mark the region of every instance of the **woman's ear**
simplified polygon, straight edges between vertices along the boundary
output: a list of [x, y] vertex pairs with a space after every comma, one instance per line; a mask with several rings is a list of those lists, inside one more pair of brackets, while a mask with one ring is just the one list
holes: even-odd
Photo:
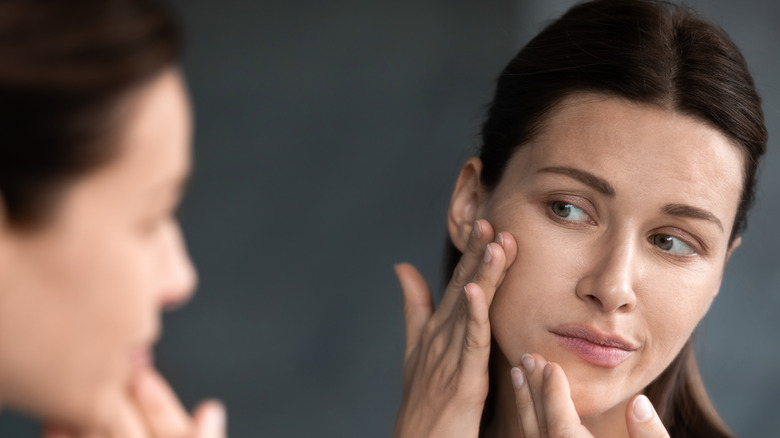
[[735, 250], [741, 245], [742, 241], [741, 235], [737, 234], [732, 241], [729, 246], [726, 257], [725, 261], [728, 262], [728, 261]]
[[482, 167], [482, 161], [477, 157], [471, 157], [466, 161], [459, 174], [455, 188], [452, 195], [448, 213], [448, 227], [451, 240], [455, 247], [463, 252], [467, 243], [474, 223], [480, 216], [485, 197], [480, 178]]
[[[742, 241], [741, 235], [737, 234], [734, 238], [728, 247], [726, 256], [724, 262], [724, 270], [726, 264], [729, 260], [735, 250], [741, 245]], [[714, 299], [718, 294], [720, 289], [720, 281], [717, 288], [716, 287], [712, 295], [710, 305]], [[709, 303], [705, 312], [706, 313], [709, 309]]]

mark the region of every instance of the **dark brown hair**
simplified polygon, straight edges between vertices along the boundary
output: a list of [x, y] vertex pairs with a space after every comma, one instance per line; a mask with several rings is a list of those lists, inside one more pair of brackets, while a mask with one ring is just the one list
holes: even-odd
[[174, 63], [180, 48], [180, 32], [168, 9], [151, 0], [81, 0], [74, 2], [55, 0], [0, 0], [0, 207], [11, 226], [28, 229], [44, 223], [52, 214], [57, 199], [69, 182], [111, 159], [118, 152], [114, 141], [120, 127], [118, 108], [130, 92]]
[[[496, 187], [512, 154], [537, 134], [550, 114], [563, 99], [577, 92], [594, 92], [656, 106], [695, 118], [714, 127], [733, 141], [740, 149], [744, 158], [743, 188], [730, 240], [744, 231], [747, 211], [752, 201], [758, 162], [766, 149], [767, 136], [760, 100], [743, 56], [724, 31], [681, 6], [660, 1], [624, 0], [596, 0], [578, 4], [532, 39], [510, 62], [499, 76], [495, 93], [482, 128], [482, 143], [479, 156], [482, 161], [481, 182], [488, 191]], [[690, 339], [671, 365], [645, 389], [672, 437], [732, 437], [731, 433], [715, 411], [704, 390]], [[460, 257], [460, 252], [447, 240], [446, 271], [448, 279]], [[492, 394], [496, 392], [491, 388], [485, 415], [490, 415]]]

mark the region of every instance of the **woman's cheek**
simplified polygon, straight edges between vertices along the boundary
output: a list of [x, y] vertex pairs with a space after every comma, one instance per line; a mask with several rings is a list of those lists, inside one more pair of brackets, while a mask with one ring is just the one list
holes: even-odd
[[647, 341], [645, 347], [649, 351], [645, 354], [651, 358], [655, 358], [658, 363], [667, 363], [673, 360], [690, 337], [701, 319], [705, 315], [720, 284], [720, 275], [715, 271], [684, 271], [675, 267], [658, 266], [644, 279], [645, 286], [638, 291], [638, 309], [646, 326]]
[[497, 226], [496, 230], [507, 230], [515, 237], [518, 249], [517, 256], [495, 296], [491, 307], [490, 318], [495, 338], [507, 358], [517, 364], [523, 354], [529, 352], [539, 352], [548, 340], [546, 336], [550, 324], [561, 323], [567, 309], [576, 304], [575, 288], [581, 261], [585, 255], [581, 254], [582, 242], [575, 242], [583, 237], [567, 230], [559, 234], [546, 218], [536, 218], [518, 214], [503, 228]]

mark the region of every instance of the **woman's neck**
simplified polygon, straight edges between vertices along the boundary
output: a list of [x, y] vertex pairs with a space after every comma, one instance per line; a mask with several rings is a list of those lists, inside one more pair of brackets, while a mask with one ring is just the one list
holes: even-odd
[[[495, 380], [495, 384], [492, 388], [495, 392], [487, 396], [493, 399], [494, 412], [489, 423], [485, 424], [483, 438], [513, 438], [521, 436], [517, 414], [514, 393], [511, 381], [510, 372], [511, 367], [502, 354], [494, 354], [490, 372]], [[582, 424], [596, 437], [628, 437], [625, 421], [625, 410], [627, 402], [623, 402], [605, 412], [599, 414], [581, 418]]]

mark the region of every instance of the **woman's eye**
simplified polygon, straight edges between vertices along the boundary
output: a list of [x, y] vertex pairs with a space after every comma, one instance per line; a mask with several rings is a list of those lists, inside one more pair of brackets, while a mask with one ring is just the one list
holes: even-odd
[[654, 245], [663, 250], [675, 254], [686, 255], [695, 254], [696, 252], [692, 247], [692, 246], [677, 238], [666, 234], [657, 234], [652, 236], [651, 240]]
[[591, 219], [589, 215], [582, 209], [572, 204], [561, 201], [553, 201], [550, 205], [552, 212], [557, 216], [566, 220], [576, 222], [589, 222]]

